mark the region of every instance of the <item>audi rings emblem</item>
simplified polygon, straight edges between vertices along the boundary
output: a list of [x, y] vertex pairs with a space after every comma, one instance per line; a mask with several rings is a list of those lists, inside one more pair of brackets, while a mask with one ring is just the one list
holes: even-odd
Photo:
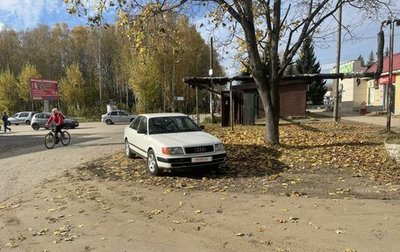
[[207, 148], [203, 147], [198, 147], [194, 149], [196, 153], [197, 152], [206, 152], [207, 150]]

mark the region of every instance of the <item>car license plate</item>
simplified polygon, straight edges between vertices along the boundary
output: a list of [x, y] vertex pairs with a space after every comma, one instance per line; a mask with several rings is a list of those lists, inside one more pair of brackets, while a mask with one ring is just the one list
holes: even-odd
[[211, 162], [212, 161], [212, 157], [195, 157], [193, 158], [192, 159], [192, 163], [208, 162]]

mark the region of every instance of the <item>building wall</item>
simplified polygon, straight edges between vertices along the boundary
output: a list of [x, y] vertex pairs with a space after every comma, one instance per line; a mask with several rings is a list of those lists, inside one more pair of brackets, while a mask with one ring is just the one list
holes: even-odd
[[367, 101], [367, 90], [368, 86], [367, 82], [363, 81], [360, 79], [355, 79], [354, 92], [354, 101], [355, 105], [360, 106], [361, 103]]
[[394, 97], [395, 114], [398, 115], [400, 114], [400, 73], [397, 73], [396, 76], [395, 88]]
[[353, 111], [353, 107], [355, 106], [354, 101], [354, 79], [344, 79], [339, 82], [340, 87], [342, 91], [341, 94], [340, 111], [344, 113], [349, 113]]
[[[265, 118], [265, 112], [264, 112], [261, 100], [254, 86], [254, 88], [247, 89], [239, 89], [233, 91], [234, 119], [234, 123], [237, 124], [249, 123], [248, 118], [244, 118], [250, 115], [254, 117], [254, 121]], [[302, 82], [293, 84], [285, 85], [280, 86], [280, 100], [281, 116], [285, 117], [292, 116], [305, 116], [306, 112], [306, 93], [307, 83]], [[221, 95], [221, 108], [222, 126], [229, 126], [230, 122], [229, 115], [230, 102], [229, 91], [223, 91]], [[253, 112], [245, 114], [244, 102], [253, 107]]]
[[[367, 82], [355, 78], [351, 79], [347, 79], [339, 80], [339, 86], [341, 89], [341, 95], [340, 110], [344, 113], [349, 113], [358, 110], [360, 106], [361, 102], [367, 102], [368, 95], [367, 88]], [[361, 72], [365, 71], [366, 67], [362, 66], [360, 60], [355, 60], [341, 63], [340, 68], [340, 73], [350, 73]], [[335, 72], [335, 68], [334, 68], [332, 72]], [[335, 84], [335, 80], [333, 83]]]
[[289, 85], [280, 87], [280, 98], [281, 116], [285, 117], [290, 116], [304, 116], [306, 113], [306, 84], [300, 85]]
[[[386, 92], [387, 84], [384, 84], [380, 83], [376, 89], [374, 86], [374, 80], [369, 80], [367, 83], [367, 88], [366, 86], [367, 94], [367, 104], [370, 108], [369, 110], [370, 112], [375, 111], [386, 111]], [[394, 73], [396, 76], [396, 80], [393, 87], [394, 87], [394, 114], [399, 115], [400, 113], [400, 73]]]

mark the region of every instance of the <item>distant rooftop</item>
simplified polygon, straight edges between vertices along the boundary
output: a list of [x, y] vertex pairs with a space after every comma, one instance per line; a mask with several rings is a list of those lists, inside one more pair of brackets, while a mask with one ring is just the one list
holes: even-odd
[[[400, 52], [393, 55], [393, 71], [400, 70]], [[389, 57], [385, 55], [383, 63], [383, 68], [382, 73], [388, 73], [389, 71]], [[375, 63], [365, 72], [375, 72], [377, 68], [377, 63]]]

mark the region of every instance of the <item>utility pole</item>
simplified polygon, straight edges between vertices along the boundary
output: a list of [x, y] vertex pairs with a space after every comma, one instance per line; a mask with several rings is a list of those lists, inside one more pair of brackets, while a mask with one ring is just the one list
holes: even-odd
[[[338, 0], [339, 2], [338, 17], [337, 40], [337, 46], [336, 69], [336, 73], [339, 74], [340, 70], [340, 65], [341, 45], [341, 36], [342, 16], [342, 0]], [[337, 79], [336, 82], [335, 89], [334, 110], [334, 121], [338, 124], [340, 120], [339, 113], [340, 92], [339, 89], [339, 79]]]
[[101, 29], [103, 28], [99, 27], [98, 42], [98, 69], [99, 87], [99, 101], [101, 105], [102, 103], [102, 84], [101, 67]]
[[393, 101], [392, 96], [393, 96], [392, 91], [392, 82], [393, 62], [393, 45], [394, 39], [393, 41], [394, 35], [394, 23], [390, 20], [388, 20], [390, 28], [389, 50], [389, 75], [386, 92], [387, 96], [387, 132], [390, 132], [391, 128], [391, 115], [392, 111], [391, 110]]
[[172, 97], [172, 112], [175, 112], [175, 94], [176, 78], [176, 68], [175, 57], [173, 57], [173, 68], [172, 85], [172, 91], [171, 89]]
[[[211, 77], [210, 82], [210, 89], [213, 90], [213, 37], [211, 37], [210, 40], [210, 65], [209, 76]], [[211, 122], [214, 123], [214, 118], [213, 101], [213, 92], [210, 92], [210, 108]]]
[[389, 66], [388, 81], [386, 91], [386, 104], [387, 118], [386, 131], [389, 132], [391, 131], [391, 120], [392, 108], [394, 108], [393, 103], [394, 105], [393, 89], [392, 87], [393, 83], [393, 65], [394, 43], [394, 29], [395, 23], [398, 27], [400, 24], [400, 20], [398, 19], [389, 19], [387, 20], [382, 22], [382, 27], [385, 26], [389, 25], [390, 30], [389, 47]]

